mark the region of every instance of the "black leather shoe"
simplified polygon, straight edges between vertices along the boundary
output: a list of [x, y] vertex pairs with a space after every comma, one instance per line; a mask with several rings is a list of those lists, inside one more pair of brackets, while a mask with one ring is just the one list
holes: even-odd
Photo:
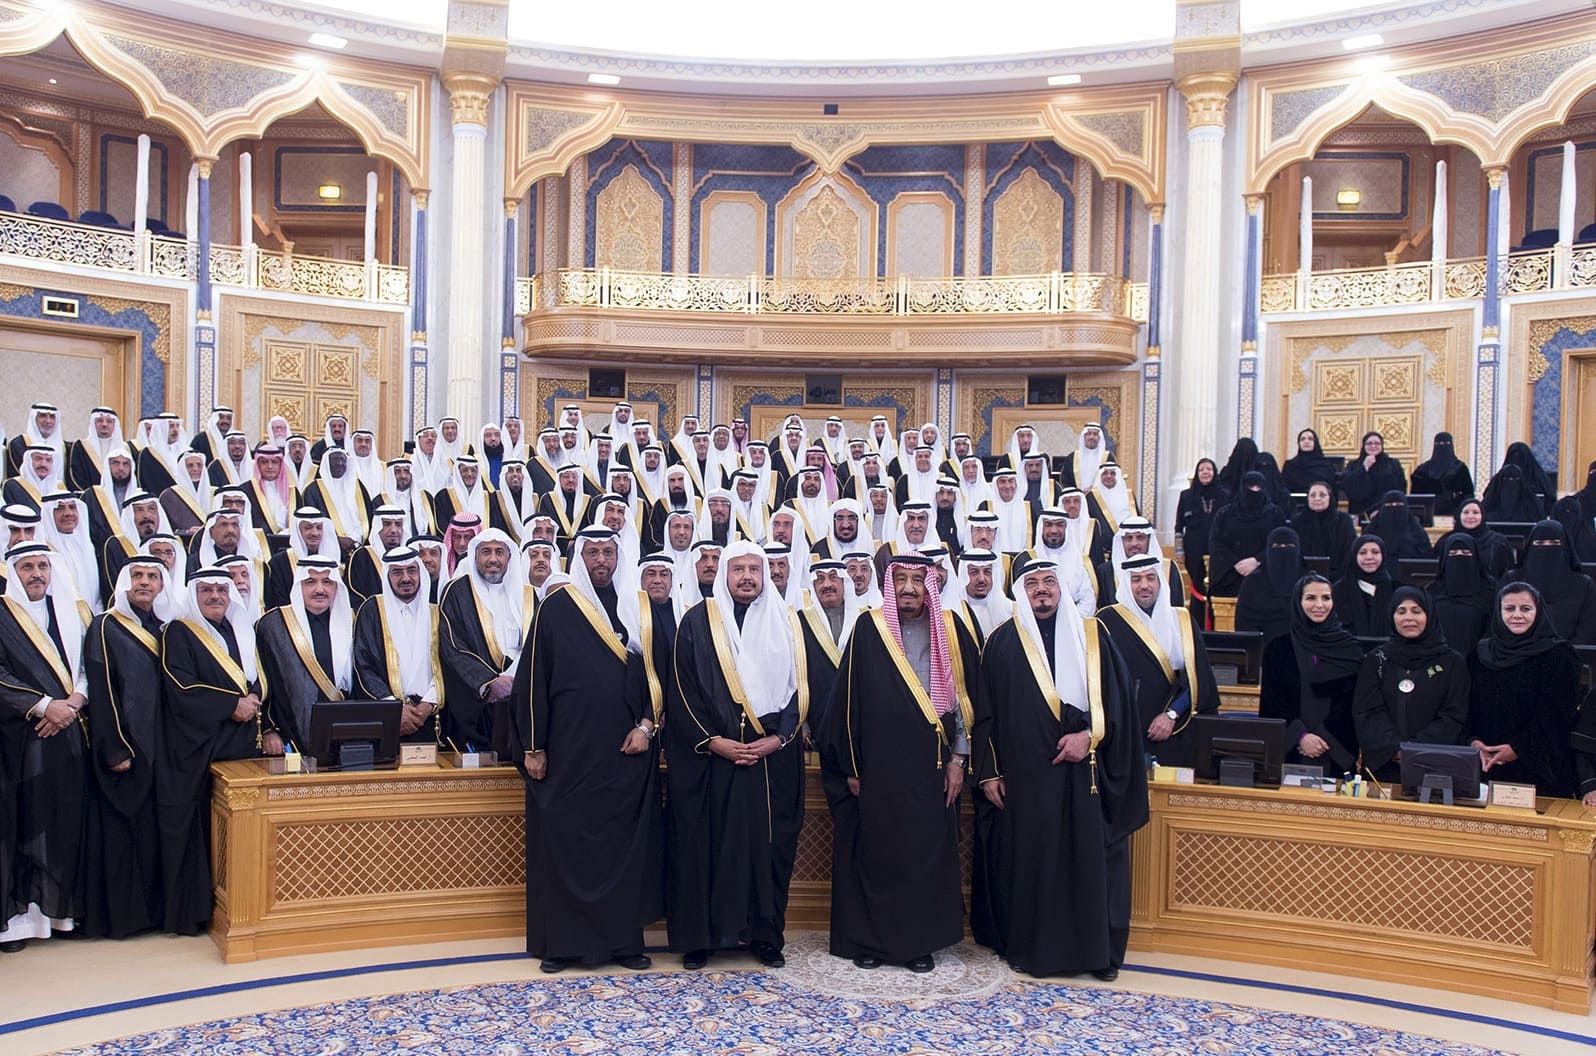
[[1115, 981], [1119, 977], [1120, 971], [1118, 967], [1111, 966], [1107, 968], [1093, 971], [1092, 975], [1100, 981], [1109, 982]]
[[785, 957], [780, 950], [776, 949], [773, 945], [766, 943], [751, 946], [751, 950], [763, 966], [774, 968], [780, 968], [786, 965]]
[[25, 940], [13, 940], [0, 943], [0, 953], [7, 954], [21, 952], [25, 947]]
[[868, 970], [872, 970], [880, 967], [883, 962], [880, 958], [870, 955], [860, 955], [853, 958], [853, 964], [858, 968]]
[[640, 971], [648, 969], [652, 966], [651, 958], [646, 955], [640, 954], [615, 958], [615, 963], [624, 968], [633, 971]]
[[556, 974], [564, 970], [573, 963], [572, 959], [566, 958], [545, 958], [540, 961], [540, 971], [546, 974]]
[[709, 958], [709, 951], [700, 949], [690, 951], [683, 956], [682, 963], [684, 970], [699, 970], [705, 967]]
[[935, 967], [933, 957], [929, 954], [923, 956], [907, 962], [905, 967], [912, 972], [918, 974], [930, 973]]

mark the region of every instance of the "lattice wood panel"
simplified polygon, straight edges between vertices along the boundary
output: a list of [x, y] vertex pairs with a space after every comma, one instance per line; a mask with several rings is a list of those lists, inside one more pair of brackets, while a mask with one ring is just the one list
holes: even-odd
[[512, 888], [524, 885], [524, 817], [516, 815], [416, 817], [315, 822], [280, 825], [276, 830], [276, 859], [280, 866], [274, 882], [274, 900], [283, 903], [370, 895], [468, 889]]
[[1175, 906], [1228, 909], [1263, 915], [1338, 921], [1361, 926], [1533, 948], [1535, 871], [1530, 866], [1462, 859], [1390, 849], [1333, 846], [1306, 842], [1195, 832], [1176, 832], [1172, 901]]

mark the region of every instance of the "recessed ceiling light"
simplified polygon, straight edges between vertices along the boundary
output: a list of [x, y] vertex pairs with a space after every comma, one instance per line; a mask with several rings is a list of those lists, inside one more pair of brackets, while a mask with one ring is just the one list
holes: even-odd
[[310, 43], [315, 46], [333, 49], [343, 49], [348, 43], [347, 39], [333, 34], [318, 32], [310, 36]]
[[52, 78], [48, 78], [48, 83], [51, 85], [57, 85], [59, 81], [55, 78], [51, 77]]
[[341, 199], [342, 189], [340, 184], [330, 182], [325, 184], [320, 185], [318, 189], [318, 197], [324, 200], [337, 200]]
[[1348, 51], [1362, 50], [1380, 46], [1385, 42], [1380, 34], [1367, 34], [1346, 38], [1343, 42], [1343, 47]]
[[1082, 79], [1081, 75], [1077, 74], [1060, 74], [1050, 76], [1046, 79], [1049, 86], [1057, 87], [1073, 85], [1081, 83]]
[[596, 85], [613, 86], [621, 83], [621, 77], [613, 74], [595, 73], [590, 73], [587, 78], [588, 83]]

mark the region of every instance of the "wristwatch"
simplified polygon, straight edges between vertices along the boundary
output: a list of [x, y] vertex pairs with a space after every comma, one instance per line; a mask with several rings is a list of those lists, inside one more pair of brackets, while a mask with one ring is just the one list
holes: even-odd
[[1172, 708], [1167, 708], [1164, 712], [1165, 717], [1166, 717], [1173, 722], [1178, 722], [1181, 716]]

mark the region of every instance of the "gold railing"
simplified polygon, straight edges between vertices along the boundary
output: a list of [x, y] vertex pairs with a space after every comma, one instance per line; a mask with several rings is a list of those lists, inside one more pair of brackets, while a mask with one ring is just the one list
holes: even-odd
[[[1485, 257], [1450, 259], [1438, 268], [1433, 262], [1423, 261], [1377, 267], [1314, 272], [1306, 276], [1294, 273], [1263, 276], [1260, 292], [1261, 312], [1274, 313], [1399, 306], [1483, 298], [1487, 285]], [[1498, 293], [1505, 297], [1563, 289], [1596, 287], [1596, 247], [1582, 247], [1569, 252], [1566, 263], [1559, 263], [1559, 250], [1554, 248], [1513, 253], [1504, 258]]]
[[[117, 272], [193, 281], [197, 274], [197, 246], [193, 242], [156, 235], [137, 236], [133, 231], [47, 219], [23, 214], [0, 212], [0, 254]], [[254, 248], [248, 254], [241, 247], [213, 244], [209, 252], [212, 284], [257, 288], [348, 300], [368, 300], [386, 304], [406, 305], [409, 297], [408, 268], [288, 254]]]
[[1145, 322], [1149, 288], [1114, 275], [1057, 273], [1043, 275], [924, 278], [908, 276], [833, 280], [782, 277], [644, 273], [605, 268], [559, 270], [516, 280], [516, 314], [556, 308], [585, 307], [748, 314], [890, 316], [930, 315], [1102, 313]]

